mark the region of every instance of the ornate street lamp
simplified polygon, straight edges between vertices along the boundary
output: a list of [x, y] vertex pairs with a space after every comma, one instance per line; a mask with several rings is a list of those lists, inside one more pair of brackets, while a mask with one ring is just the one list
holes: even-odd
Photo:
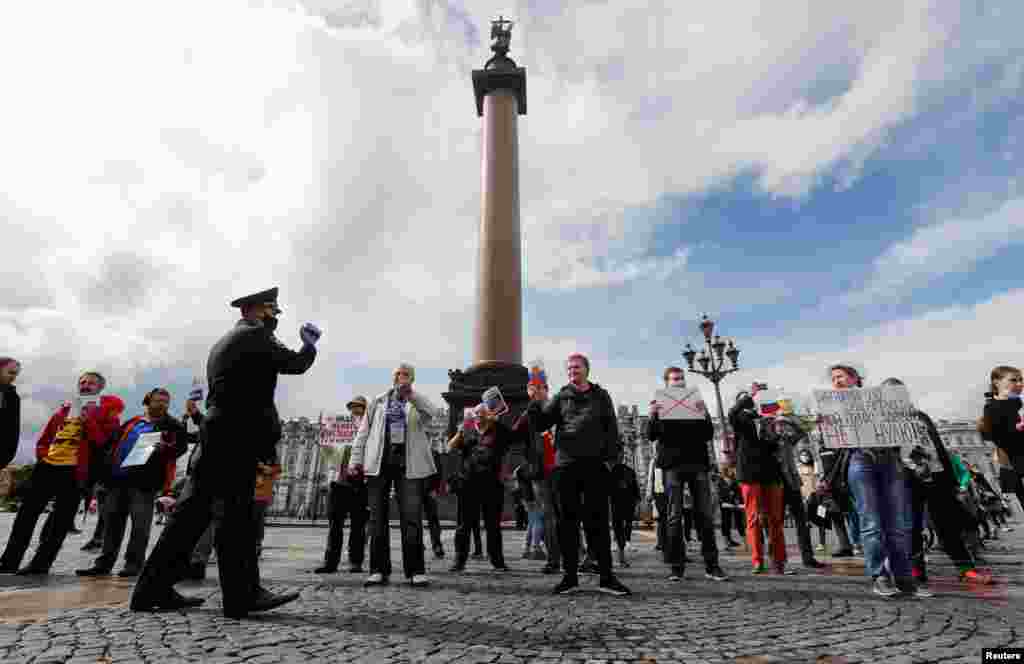
[[[733, 443], [728, 436], [728, 426], [724, 411], [719, 382], [726, 376], [738, 370], [738, 357], [740, 352], [732, 340], [724, 341], [719, 335], [712, 336], [715, 323], [704, 315], [699, 325], [705, 339], [705, 347], [698, 352], [688, 343], [685, 350], [682, 354], [687, 363], [689, 371], [703, 376], [712, 382], [714, 386], [722, 435], [722, 453], [731, 462], [735, 461]], [[732, 367], [725, 367], [727, 357]], [[700, 366], [699, 370], [694, 367], [695, 360]]]

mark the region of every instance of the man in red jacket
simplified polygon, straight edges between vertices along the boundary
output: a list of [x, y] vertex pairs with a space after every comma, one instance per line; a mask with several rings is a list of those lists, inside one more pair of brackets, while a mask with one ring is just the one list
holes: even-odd
[[[39, 438], [36, 451], [37, 461], [32, 474], [32, 488], [20, 507], [5, 550], [0, 560], [0, 573], [48, 574], [68, 532], [73, 525], [82, 489], [88, 480], [91, 456], [99, 451], [119, 424], [119, 417], [124, 408], [123, 400], [115, 396], [99, 396], [106, 384], [105, 378], [97, 372], [85, 372], [78, 380], [78, 396], [74, 401], [66, 403], [51, 417]], [[43, 538], [29, 566], [17, 569], [30, 543], [37, 521], [50, 500], [56, 498], [53, 535]]]

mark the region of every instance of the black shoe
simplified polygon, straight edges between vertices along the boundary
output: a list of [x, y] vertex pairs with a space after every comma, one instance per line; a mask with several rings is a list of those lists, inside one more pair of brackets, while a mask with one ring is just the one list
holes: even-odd
[[436, 559], [442, 559], [446, 556], [442, 546], [436, 546], [433, 550]]
[[732, 548], [737, 548], [741, 546], [741, 544], [740, 543], [730, 539], [729, 541], [728, 539], [726, 546], [731, 549]]
[[249, 607], [247, 612], [260, 612], [274, 609], [299, 598], [299, 593], [295, 592], [276, 594], [269, 592], [261, 588], [257, 592], [257, 596]]
[[361, 565], [357, 565], [353, 564], [348, 569], [348, 573], [353, 574], [358, 573], [362, 573], [363, 569]]
[[118, 576], [124, 578], [137, 577], [140, 573], [140, 568], [136, 566], [126, 566], [118, 572]]
[[510, 568], [504, 563], [498, 564], [493, 564], [492, 562], [492, 566], [495, 571], [504, 572], [509, 572]]
[[165, 594], [161, 597], [138, 597], [133, 595], [129, 609], [136, 612], [149, 611], [178, 610], [197, 607], [206, 602], [204, 598], [184, 596], [178, 593], [172, 588], [168, 588]]
[[605, 593], [620, 596], [631, 594], [631, 591], [625, 586], [615, 577], [611, 577], [601, 581], [599, 584], [599, 591]]
[[43, 568], [30, 565], [16, 571], [16, 574], [22, 576], [45, 576], [49, 574], [49, 568]]
[[803, 562], [803, 566], [809, 568], [819, 569], [827, 567], [826, 565], [812, 558]]
[[484, 557], [483, 553], [478, 551], [472, 554], [472, 558], [475, 559], [482, 560]]
[[81, 547], [81, 551], [85, 552], [89, 552], [98, 550], [102, 548], [102, 542], [95, 540], [91, 540]]
[[854, 550], [846, 550], [844, 551], [840, 551], [833, 554], [832, 555], [833, 558], [848, 557], [854, 557]]
[[332, 574], [337, 572], [337, 566], [331, 566], [325, 565], [315, 569], [313, 573], [320, 574]]
[[714, 565], [706, 570], [705, 574], [705, 578], [720, 582], [729, 580], [728, 576], [723, 571], [718, 565]]
[[102, 567], [94, 566], [89, 568], [75, 570], [75, 575], [82, 577], [88, 577], [109, 576], [111, 573], [111, 568], [104, 568]]
[[547, 564], [542, 568], [541, 572], [546, 575], [549, 574], [555, 574], [560, 572], [560, 566], [556, 565]]
[[685, 569], [680, 567], [674, 567], [669, 575], [667, 580], [674, 582], [678, 582], [684, 580], [685, 576]]
[[465, 571], [465, 562], [454, 562], [448, 571], [450, 572], [459, 573]]
[[0, 565], [0, 574], [15, 574], [18, 570], [17, 566], [5, 565]]
[[575, 593], [579, 591], [579, 587], [578, 578], [572, 577], [564, 576], [562, 580], [556, 585], [552, 592], [554, 594], [563, 595]]

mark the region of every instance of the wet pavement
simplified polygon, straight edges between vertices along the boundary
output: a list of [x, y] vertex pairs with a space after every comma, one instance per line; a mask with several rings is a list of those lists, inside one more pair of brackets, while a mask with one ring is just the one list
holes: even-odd
[[[985, 554], [997, 579], [996, 585], [977, 588], [961, 583], [942, 553], [931, 554], [933, 599], [884, 599], [870, 593], [861, 559], [834, 559], [827, 570], [812, 573], [795, 564], [796, 576], [751, 576], [749, 554], [742, 549], [722, 552], [722, 565], [733, 579], [725, 584], [705, 579], [696, 547], [684, 581], [670, 584], [649, 530], [635, 532], [630, 567], [615, 572], [635, 593], [627, 598], [596, 593], [597, 579], [583, 575], [581, 594], [553, 597], [549, 593], [557, 578], [540, 574], [541, 561], [519, 559], [523, 532], [505, 530], [505, 551], [511, 572], [497, 573], [484, 561], [472, 561], [464, 574], [449, 574], [452, 530], [444, 531], [448, 559], [428, 561], [434, 584], [428, 589], [414, 589], [400, 579], [401, 557], [394, 531], [392, 556], [397, 570], [390, 587], [363, 589], [364, 575], [310, 573], [320, 563], [327, 529], [320, 527], [269, 527], [262, 569], [265, 585], [274, 591], [295, 590], [302, 594], [297, 602], [241, 622], [222, 617], [215, 565], [205, 581], [179, 584], [181, 592], [208, 598], [204, 607], [186, 612], [135, 614], [125, 609], [134, 581], [116, 577], [79, 579], [73, 569], [90, 566], [95, 555], [78, 551], [87, 535], [70, 535], [50, 577], [0, 576], [0, 662], [40, 664], [54, 662], [330, 662], [634, 662], [888, 662], [979, 662], [982, 647], [1024, 645], [1024, 525], [1018, 528], [990, 545]], [[5, 543], [14, 515], [1, 514], [0, 539]], [[791, 561], [800, 561], [788, 531]]]

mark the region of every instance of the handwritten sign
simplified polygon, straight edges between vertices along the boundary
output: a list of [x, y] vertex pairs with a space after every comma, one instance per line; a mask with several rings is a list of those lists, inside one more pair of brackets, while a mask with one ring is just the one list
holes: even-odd
[[925, 427], [915, 415], [916, 410], [912, 404], [907, 389], [902, 386], [883, 386], [868, 388], [855, 388], [844, 390], [813, 390], [813, 397], [821, 419], [819, 423], [826, 447], [837, 448], [880, 447], [904, 447], [917, 443], [927, 436]]
[[323, 447], [339, 447], [352, 442], [358, 430], [359, 422], [353, 418], [348, 416], [340, 416], [333, 418], [327, 418], [324, 420], [319, 443]]
[[663, 420], [703, 420], [708, 412], [699, 390], [695, 388], [670, 388], [658, 389], [655, 394], [655, 400], [659, 407], [659, 417]]

